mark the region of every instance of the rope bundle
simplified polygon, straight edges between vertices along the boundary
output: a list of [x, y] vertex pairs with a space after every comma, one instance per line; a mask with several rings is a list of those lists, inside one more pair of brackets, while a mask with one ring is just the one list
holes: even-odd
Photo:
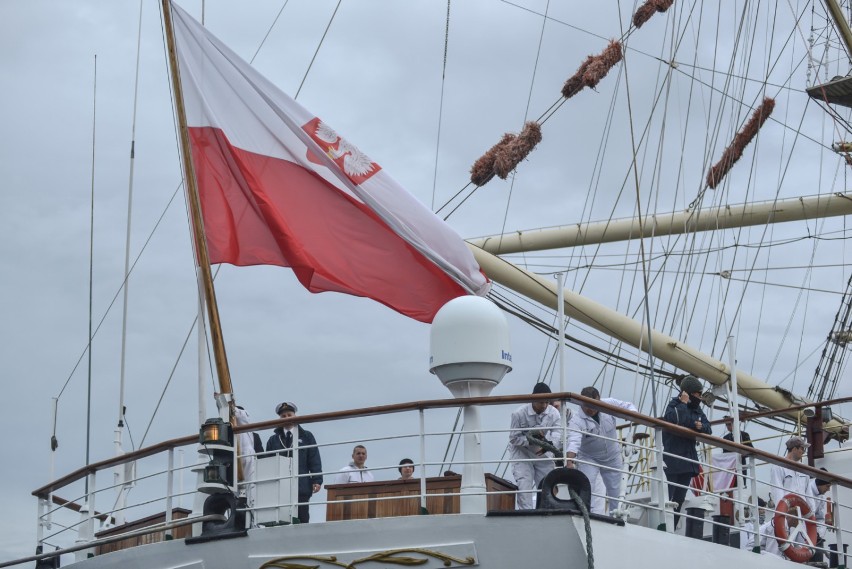
[[541, 127], [536, 121], [528, 121], [519, 135], [509, 133], [504, 134], [501, 140], [476, 161], [471, 169], [471, 182], [478, 186], [482, 186], [489, 181], [495, 174], [502, 179], [506, 179], [522, 160], [528, 156], [535, 147], [542, 140]]
[[623, 57], [622, 44], [614, 39], [599, 55], [591, 55], [583, 62], [575, 73], [565, 83], [562, 90], [562, 94], [566, 99], [570, 98], [586, 87], [594, 88]]
[[635, 13], [633, 19], [633, 24], [636, 28], [640, 28], [645, 23], [656, 13], [662, 13], [668, 10], [673, 4], [675, 0], [647, 0]]
[[774, 109], [775, 101], [771, 98], [765, 98], [762, 103], [754, 112], [745, 126], [736, 135], [731, 145], [726, 148], [721, 158], [707, 173], [706, 183], [709, 188], [715, 189], [722, 180], [741, 157], [746, 146], [751, 142]]

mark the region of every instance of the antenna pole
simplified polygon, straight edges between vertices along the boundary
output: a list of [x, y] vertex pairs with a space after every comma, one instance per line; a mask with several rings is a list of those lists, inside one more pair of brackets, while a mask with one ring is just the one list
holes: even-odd
[[197, 257], [202, 282], [201, 287], [207, 309], [220, 394], [232, 394], [233, 392], [213, 283], [202, 217], [198, 188], [193, 166], [184, 103], [182, 93], [169, 0], [162, 0], [163, 15], [177, 116], [178, 120], [183, 163]]
[[[91, 177], [90, 206], [90, 241], [89, 290], [88, 346], [87, 352], [88, 358], [87, 399], [85, 465], [89, 466], [90, 460], [91, 418], [92, 365], [92, 342], [93, 338], [92, 321], [93, 297], [93, 252], [94, 230], [94, 197], [95, 175], [96, 127], [96, 104], [97, 82], [97, 56], [95, 53], [94, 60], [93, 100], [92, 143], [92, 166]], [[89, 498], [89, 481], [87, 476], [85, 487], [87, 498], [87, 505]]]

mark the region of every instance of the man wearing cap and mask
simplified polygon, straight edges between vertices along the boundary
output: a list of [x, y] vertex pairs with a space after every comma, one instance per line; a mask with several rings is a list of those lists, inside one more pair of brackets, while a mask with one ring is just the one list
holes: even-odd
[[[276, 451], [285, 456], [291, 456], [294, 439], [298, 444], [299, 489], [298, 494], [298, 518], [301, 523], [308, 523], [310, 518], [308, 502], [313, 494], [319, 492], [323, 482], [321, 458], [316, 441], [312, 433], [304, 429], [293, 421], [288, 421], [275, 429], [274, 433], [266, 443], [266, 452]], [[283, 419], [291, 419], [295, 417], [298, 408], [293, 402], [281, 402], [275, 409], [277, 415]]]
[[[785, 495], [791, 493], [804, 497], [808, 496], [808, 488], [811, 478], [806, 474], [794, 471], [783, 466], [773, 465], [771, 469], [771, 493], [774, 504], [778, 505]], [[787, 451], [785, 458], [794, 462], [800, 462], [805, 454], [808, 444], [801, 437], [793, 436], [785, 443]]]
[[[561, 446], [560, 413], [546, 401], [539, 401], [521, 405], [512, 413], [508, 448], [510, 459], [514, 461], [512, 470], [519, 492], [516, 496], [517, 509], [533, 509], [532, 491], [537, 488], [540, 481], [555, 467], [552, 457], [542, 446], [535, 444], [536, 440], [552, 444], [558, 448]], [[549, 386], [544, 383], [536, 383], [532, 394], [551, 393]]]
[[[675, 530], [680, 518], [679, 514], [692, 478], [699, 473], [698, 458], [695, 439], [663, 432], [664, 458], [664, 471], [669, 484], [668, 490], [669, 500], [676, 503], [674, 519]], [[680, 393], [669, 402], [665, 411], [664, 420], [699, 433], [711, 434], [711, 426], [701, 407], [702, 384], [696, 376], [688, 375], [679, 382]]]
[[[825, 494], [831, 489], [831, 482], [820, 478], [812, 478], [809, 482], [808, 487], [808, 491], [805, 497], [814, 515], [817, 528], [818, 540], [823, 541], [827, 529], [826, 524], [826, 520], [827, 504]], [[826, 471], [823, 467], [821, 470]]]

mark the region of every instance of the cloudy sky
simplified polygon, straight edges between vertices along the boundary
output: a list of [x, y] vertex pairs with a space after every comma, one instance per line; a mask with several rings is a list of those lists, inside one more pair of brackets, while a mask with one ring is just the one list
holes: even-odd
[[[5, 499], [19, 515], [13, 527], [1, 521], [0, 560], [30, 554], [36, 536], [34, 488], [85, 463], [87, 417], [90, 215], [94, 218], [91, 318], [98, 329], [91, 347], [91, 461], [110, 458], [119, 402], [121, 311], [133, 127], [136, 145], [133, 186], [126, 363], [127, 449], [191, 433], [198, 425], [197, 342], [193, 331], [196, 287], [160, 22], [159, 2], [142, 5], [138, 77], [136, 70], [140, 2], [9, 0], [0, 3], [0, 126], [4, 135], [0, 144], [0, 256], [0, 345], [8, 404], [0, 422], [9, 438]], [[453, 2], [445, 62], [446, 2], [342, 1], [317, 52], [338, 2], [330, 0], [206, 1], [205, 25], [286, 92], [367, 153], [427, 206], [436, 210], [466, 185], [469, 166], [506, 131], [516, 131], [557, 102], [562, 84], [585, 58], [621, 35], [633, 3], [595, 3], [595, 11], [543, 0]], [[761, 32], [737, 39], [734, 15], [705, 15], [698, 4], [684, 1], [682, 10], [649, 23], [630, 37], [627, 60], [594, 90], [576, 96], [546, 120], [543, 142], [509, 181], [492, 181], [461, 206], [448, 220], [463, 237], [634, 215], [636, 174], [644, 212], [681, 210], [700, 192], [703, 174], [763, 96], [760, 79], [772, 76], [767, 92], [779, 106], [757, 148], [750, 148], [726, 188], [707, 197], [707, 206], [842, 191], [846, 172], [827, 146], [844, 133], [802, 95], [808, 62], [786, 44], [802, 47], [809, 20], [799, 29], [789, 26], [791, 15], [805, 12], [806, 2], [791, 2], [777, 15], [786, 30], [775, 39], [764, 35], [772, 22], [764, 11], [749, 15]], [[223, 266], [215, 281], [236, 397], [257, 420], [270, 419], [279, 400], [296, 400], [302, 414], [449, 396], [427, 369], [429, 327], [368, 300], [333, 294], [310, 295], [284, 268]], [[804, 393], [815, 365], [812, 354], [827, 333], [841, 297], [802, 289], [844, 290], [843, 221], [751, 231], [718, 239], [648, 245], [651, 253], [797, 239], [772, 255], [743, 246], [688, 267], [706, 301], [677, 296], [677, 282], [655, 281], [651, 313], [657, 325], [722, 359], [720, 339], [729, 328], [749, 341], [738, 353], [751, 373]], [[510, 316], [515, 367], [494, 394], [527, 393], [549, 364], [553, 348], [544, 336]], [[641, 276], [574, 270], [568, 285], [631, 315], [637, 314]], [[414, 432], [416, 417], [395, 422], [363, 421], [341, 431], [324, 424], [312, 428], [321, 441], [347, 441], [323, 452], [327, 470], [344, 466], [351, 439], [387, 435], [392, 425]], [[594, 263], [620, 265], [637, 257], [638, 245], [512, 259], [542, 273]], [[569, 390], [597, 380], [622, 399], [643, 396], [631, 371], [602, 373], [599, 361], [570, 352]], [[750, 273], [750, 279], [794, 286], [782, 301], [780, 286], [751, 286], [752, 297], [703, 275], [729, 268], [832, 264], [818, 273], [785, 271]], [[415, 452], [415, 441], [375, 444], [369, 463], [385, 467]], [[52, 403], [58, 397], [58, 453], [51, 459]], [[451, 430], [454, 414], [436, 412], [429, 426], [437, 431]], [[486, 413], [486, 427], [503, 428], [508, 408]], [[839, 248], [829, 251], [809, 237], [820, 232], [836, 237]], [[783, 305], [792, 309], [760, 321], [759, 307]], [[605, 347], [606, 341], [576, 326], [570, 332]], [[200, 20], [201, 2], [187, 0], [181, 5]], [[443, 457], [445, 437], [430, 448], [430, 456]], [[750, 58], [732, 57], [734, 46], [748, 47]], [[205, 380], [208, 409], [212, 409], [212, 382]], [[631, 168], [634, 144], [639, 147], [636, 171]], [[661, 65], [675, 51], [676, 66]], [[718, 20], [718, 31], [698, 24]]]

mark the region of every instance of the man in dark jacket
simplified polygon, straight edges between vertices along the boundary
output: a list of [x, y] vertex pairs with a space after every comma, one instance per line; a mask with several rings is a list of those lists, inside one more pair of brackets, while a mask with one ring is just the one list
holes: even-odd
[[[699, 473], [699, 465], [694, 462], [698, 459], [695, 439], [663, 432], [663, 442], [665, 454], [664, 460], [665, 466], [664, 471], [669, 484], [668, 490], [669, 500], [676, 503], [674, 521], [676, 530], [680, 513], [691, 479]], [[680, 394], [669, 402], [665, 411], [664, 420], [701, 433], [711, 434], [710, 423], [700, 407], [702, 402], [701, 398], [702, 388], [701, 382], [694, 376], [689, 375], [680, 380]]]
[[[297, 432], [299, 478], [298, 489], [298, 518], [301, 523], [308, 523], [310, 518], [308, 502], [313, 494], [319, 492], [323, 481], [321, 460], [316, 441], [312, 433], [304, 429], [293, 421], [289, 421], [275, 429], [274, 433], [266, 443], [266, 452], [279, 451], [280, 455], [291, 456], [294, 436]], [[297, 410], [296, 404], [290, 402], [282, 402], [276, 408], [276, 414], [283, 419], [289, 419], [295, 417]]]

